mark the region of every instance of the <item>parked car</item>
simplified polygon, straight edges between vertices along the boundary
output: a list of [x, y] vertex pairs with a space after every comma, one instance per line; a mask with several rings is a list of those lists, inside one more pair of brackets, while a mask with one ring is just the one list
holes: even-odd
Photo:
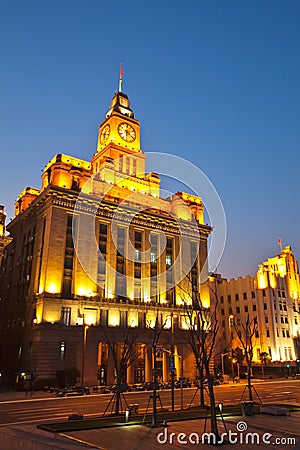
[[[213, 378], [213, 385], [215, 386], [220, 385], [220, 381], [217, 379]], [[203, 383], [204, 385], [208, 385], [208, 379], [206, 379], [208, 378], [204, 379]]]
[[98, 393], [106, 394], [110, 393], [110, 391], [108, 387], [104, 386], [93, 386], [93, 392]]
[[[147, 382], [145, 383], [143, 389], [141, 390], [149, 391], [153, 390], [154, 386], [154, 382], [152, 380], [151, 382]], [[156, 382], [156, 389], [159, 390], [163, 389], [164, 388], [164, 384], [160, 382]]]
[[181, 381], [179, 380], [175, 381], [174, 385], [176, 389], [177, 388], [190, 388], [191, 386], [191, 382], [185, 379], [186, 380], [181, 380]]
[[85, 395], [89, 395], [90, 393], [89, 388], [81, 386], [74, 386], [67, 388], [63, 389], [59, 389], [57, 393], [56, 392], [56, 396], [61, 397], [68, 396]]
[[127, 392], [131, 392], [132, 390], [131, 386], [125, 383], [123, 383], [119, 385], [115, 384], [110, 387], [109, 390], [114, 393], [118, 392], [118, 388], [120, 393]]

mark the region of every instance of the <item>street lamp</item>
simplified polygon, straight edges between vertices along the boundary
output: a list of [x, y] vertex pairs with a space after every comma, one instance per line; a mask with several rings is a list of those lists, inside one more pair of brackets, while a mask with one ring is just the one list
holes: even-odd
[[84, 379], [85, 361], [85, 355], [86, 345], [87, 335], [87, 331], [89, 328], [89, 326], [88, 325], [84, 325], [83, 330], [83, 341], [82, 358], [82, 366], [81, 381], [81, 385], [84, 386]]
[[234, 371], [233, 352], [232, 343], [233, 338], [233, 334], [232, 329], [234, 325], [234, 316], [231, 314], [229, 317], [230, 336], [230, 340], [231, 354], [231, 362], [232, 380], [234, 384], [234, 376], [235, 378]]
[[171, 321], [171, 353], [170, 357], [169, 366], [171, 374], [171, 408], [173, 412], [175, 408], [175, 395], [174, 388], [175, 388], [174, 384], [175, 374], [174, 353], [174, 317], [178, 317], [176, 313], [174, 316], [173, 311], [170, 315]]

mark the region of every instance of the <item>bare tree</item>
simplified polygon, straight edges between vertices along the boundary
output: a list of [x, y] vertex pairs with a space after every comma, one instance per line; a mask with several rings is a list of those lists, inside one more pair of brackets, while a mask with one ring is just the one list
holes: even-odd
[[258, 329], [258, 324], [256, 316], [251, 319], [249, 313], [244, 322], [241, 322], [238, 326], [236, 322], [232, 317], [232, 325], [236, 333], [240, 343], [243, 349], [247, 365], [247, 381], [248, 393], [249, 401], [253, 401], [253, 397], [251, 380], [253, 357], [253, 352], [255, 344], [255, 340]]
[[188, 343], [194, 355], [196, 367], [199, 376], [200, 388], [200, 399], [202, 406], [204, 403], [204, 397], [203, 378], [205, 373], [208, 383], [208, 387], [211, 430], [217, 442], [219, 438], [217, 422], [217, 410], [214, 392], [214, 378], [210, 367], [213, 360], [216, 342], [218, 335], [219, 327], [217, 317], [218, 300], [217, 291], [211, 286], [209, 286], [211, 296], [214, 299], [209, 308], [203, 302], [199, 291], [192, 282], [188, 279], [191, 289], [183, 289], [184, 293], [182, 299], [184, 303], [186, 318], [186, 322], [188, 327], [189, 333]]
[[150, 326], [153, 324], [149, 323], [147, 324], [149, 328], [154, 328], [153, 329], [153, 335], [151, 344], [153, 356], [153, 385], [152, 418], [151, 427], [156, 429], [159, 425], [158, 421], [157, 406], [157, 348], [161, 334], [166, 325], [166, 320], [162, 323], [160, 323], [159, 318], [159, 312], [157, 309], [154, 326], [152, 327]]
[[260, 360], [262, 364], [262, 372], [263, 380], [265, 377], [265, 371], [267, 363], [271, 360], [271, 357], [268, 352], [261, 352], [260, 355]]
[[138, 331], [134, 328], [128, 327], [124, 329], [122, 338], [120, 343], [120, 337], [118, 333], [108, 333], [104, 328], [103, 330], [109, 350], [109, 356], [113, 362], [115, 373], [116, 389], [115, 391], [114, 414], [118, 415], [120, 413], [121, 385], [126, 379], [126, 374], [128, 367], [132, 366], [139, 356], [138, 352], [135, 345], [138, 337]]

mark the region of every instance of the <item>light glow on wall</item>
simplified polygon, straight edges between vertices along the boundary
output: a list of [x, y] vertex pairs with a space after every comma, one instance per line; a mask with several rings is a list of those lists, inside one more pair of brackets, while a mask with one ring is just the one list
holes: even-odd
[[137, 327], [138, 325], [138, 312], [136, 311], [129, 311], [128, 314], [128, 327]]
[[88, 289], [84, 287], [79, 287], [77, 291], [77, 295], [82, 296], [88, 297], [92, 297], [96, 295], [91, 289]]
[[51, 283], [47, 285], [46, 291], [53, 294], [59, 293], [60, 291], [57, 284], [55, 283]]
[[146, 314], [146, 326], [150, 328], [154, 328], [156, 320], [156, 316], [155, 312], [151, 311], [148, 311]]
[[119, 326], [120, 324], [120, 311], [118, 310], [109, 310], [108, 313], [108, 326], [115, 327]]
[[84, 309], [84, 324], [87, 325], [91, 326], [92, 325], [96, 325], [97, 321], [97, 310], [95, 309], [96, 310], [90, 309], [92, 310], [86, 309]]

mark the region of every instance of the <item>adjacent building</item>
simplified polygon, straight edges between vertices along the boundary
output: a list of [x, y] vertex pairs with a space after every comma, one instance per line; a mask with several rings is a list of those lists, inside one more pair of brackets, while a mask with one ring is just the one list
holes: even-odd
[[260, 354], [264, 352], [268, 353], [272, 362], [279, 365], [284, 362], [294, 361], [300, 358], [300, 281], [298, 263], [289, 245], [281, 250], [277, 256], [270, 258], [258, 266], [256, 277], [249, 276], [228, 280], [217, 277], [213, 280], [217, 287], [219, 316], [222, 342], [220, 352], [226, 352], [232, 348], [241, 347], [231, 322], [235, 320], [237, 327], [242, 326], [249, 314], [250, 320], [255, 319], [258, 325], [254, 343], [254, 362], [260, 363]]
[[6, 220], [6, 216], [3, 205], [0, 205], [0, 264], [1, 266], [1, 262], [4, 255], [4, 250], [7, 244], [11, 241], [10, 237], [6, 235], [6, 228], [5, 224]]

